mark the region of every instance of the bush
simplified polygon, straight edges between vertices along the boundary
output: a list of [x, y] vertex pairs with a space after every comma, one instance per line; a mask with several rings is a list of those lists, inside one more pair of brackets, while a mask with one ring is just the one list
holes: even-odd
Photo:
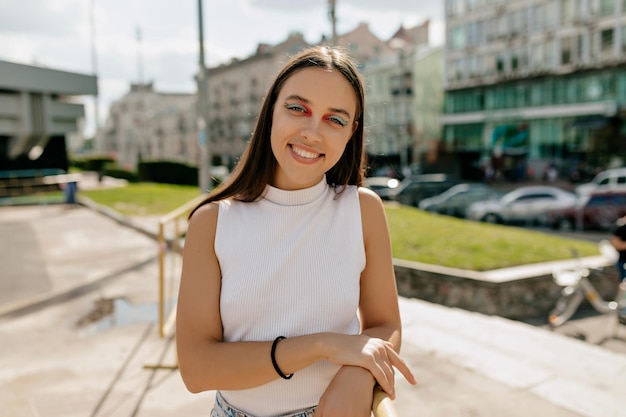
[[86, 171], [94, 171], [99, 172], [103, 170], [105, 165], [116, 162], [112, 158], [105, 156], [94, 156], [96, 157], [76, 158], [71, 160], [70, 165], [81, 170]]
[[122, 168], [122, 167], [114, 163], [109, 163], [104, 166], [101, 172], [103, 176], [104, 175], [112, 177], [126, 180], [130, 182], [138, 182], [138, 176], [136, 172]]
[[140, 181], [184, 185], [189, 185], [198, 186], [198, 168], [187, 164], [169, 161], [144, 161], [139, 163], [138, 168], [138, 176]]

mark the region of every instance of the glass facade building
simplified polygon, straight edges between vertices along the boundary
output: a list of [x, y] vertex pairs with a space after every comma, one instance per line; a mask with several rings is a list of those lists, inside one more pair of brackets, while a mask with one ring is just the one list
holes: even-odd
[[445, 63], [445, 105], [443, 119], [443, 147], [450, 152], [463, 156], [465, 176], [479, 176], [488, 166], [507, 179], [541, 178], [549, 168], [556, 167], [561, 177], [582, 172], [589, 173], [605, 167], [622, 165], [626, 157], [626, 130], [623, 122], [626, 110], [626, 0], [446, 0], [447, 39]]

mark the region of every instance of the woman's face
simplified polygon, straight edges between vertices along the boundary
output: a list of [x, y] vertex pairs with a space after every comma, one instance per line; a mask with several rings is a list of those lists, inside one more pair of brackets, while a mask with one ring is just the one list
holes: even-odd
[[350, 84], [341, 73], [335, 70], [328, 70], [317, 68], [306, 68], [296, 72], [285, 81], [274, 106], [271, 134], [271, 147], [277, 162], [276, 170], [271, 185], [284, 190], [294, 190], [306, 188], [317, 184], [323, 177], [338, 161], [357, 126], [355, 115], [357, 104], [356, 94]]

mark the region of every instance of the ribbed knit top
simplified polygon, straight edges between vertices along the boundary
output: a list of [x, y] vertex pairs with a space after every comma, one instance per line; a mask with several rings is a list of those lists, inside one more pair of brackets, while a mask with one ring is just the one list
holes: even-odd
[[[263, 198], [251, 203], [229, 200], [220, 201], [215, 241], [215, 248], [222, 274], [220, 305], [224, 341], [271, 341], [278, 336], [290, 337], [323, 332], [356, 334], [360, 331], [357, 313], [360, 288], [360, 275], [365, 266], [365, 257], [360, 208], [357, 187], [349, 186], [339, 195], [324, 180], [310, 188], [294, 191], [287, 191], [268, 186]], [[257, 388], [234, 391], [221, 391], [224, 398], [234, 407], [257, 417], [273, 417], [315, 405], [340, 367], [327, 361], [320, 361], [298, 372], [289, 380], [278, 379]]]

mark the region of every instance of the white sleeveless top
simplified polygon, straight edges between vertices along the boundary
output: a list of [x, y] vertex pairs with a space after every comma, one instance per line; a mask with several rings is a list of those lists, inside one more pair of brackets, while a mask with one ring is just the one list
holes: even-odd
[[[220, 305], [224, 341], [271, 341], [280, 336], [290, 337], [322, 332], [359, 334], [360, 326], [357, 315], [360, 287], [360, 275], [365, 266], [365, 256], [359, 199], [356, 186], [349, 186], [339, 196], [324, 180], [307, 190], [287, 191], [269, 186], [262, 200], [250, 203], [231, 200], [220, 201], [215, 241], [215, 249], [222, 273]], [[315, 405], [340, 367], [327, 361], [321, 361], [295, 373], [291, 380], [278, 379], [262, 386], [251, 389], [221, 392], [225, 400], [234, 407], [258, 417], [273, 417]], [[269, 351], [266, 360], [270, 362]]]

